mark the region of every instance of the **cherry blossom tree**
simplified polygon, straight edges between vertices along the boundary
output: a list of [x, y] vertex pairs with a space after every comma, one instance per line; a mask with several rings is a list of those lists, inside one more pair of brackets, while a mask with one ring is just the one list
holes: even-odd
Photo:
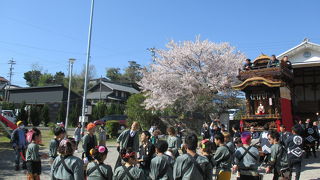
[[155, 54], [153, 57], [153, 63], [147, 68], [143, 70], [143, 77], [139, 83], [146, 96], [145, 104], [147, 109], [153, 109], [162, 110], [168, 107], [178, 106], [186, 111], [193, 111], [201, 107], [205, 108], [214, 104], [214, 98], [221, 92], [226, 92], [231, 90], [231, 85], [234, 80], [242, 63], [246, 58], [244, 54], [238, 51], [227, 43], [216, 43], [206, 40], [202, 41], [198, 38], [194, 41], [177, 42], [171, 41], [166, 45], [166, 49], [154, 49]]

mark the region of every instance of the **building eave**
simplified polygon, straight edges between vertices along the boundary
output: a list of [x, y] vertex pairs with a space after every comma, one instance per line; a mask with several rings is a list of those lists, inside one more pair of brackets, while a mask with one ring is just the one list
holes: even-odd
[[320, 45], [315, 43], [310, 42], [307, 40], [304, 41], [296, 46], [284, 52], [277, 56], [278, 59], [280, 59], [287, 55], [288, 57], [290, 54], [294, 54], [295, 52], [300, 50], [304, 48], [310, 48], [320, 51]]

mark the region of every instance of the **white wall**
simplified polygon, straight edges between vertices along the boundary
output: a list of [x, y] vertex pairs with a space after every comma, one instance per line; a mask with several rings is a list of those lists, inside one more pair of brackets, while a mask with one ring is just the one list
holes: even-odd
[[[300, 63], [312, 63], [312, 62], [314, 63], [318, 61], [319, 64], [320, 62], [320, 53], [319, 51], [315, 51], [311, 49], [307, 48], [306, 49], [298, 50], [300, 51], [296, 52], [294, 56], [289, 56], [289, 59], [293, 65]], [[311, 52], [311, 56], [308, 58], [306, 58], [302, 55], [307, 51]]]

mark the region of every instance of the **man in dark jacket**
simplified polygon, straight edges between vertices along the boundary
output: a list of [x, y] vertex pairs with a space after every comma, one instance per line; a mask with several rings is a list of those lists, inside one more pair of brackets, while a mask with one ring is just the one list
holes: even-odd
[[146, 176], [149, 176], [150, 171], [150, 167], [151, 161], [155, 154], [155, 147], [150, 141], [151, 134], [147, 131], [143, 131], [140, 136], [141, 144], [139, 147], [139, 154], [138, 161], [140, 164], [140, 168], [143, 169]]
[[319, 138], [318, 136], [317, 127], [313, 126], [313, 124], [310, 120], [309, 122], [306, 126], [305, 133], [305, 140], [306, 154], [306, 158], [310, 158], [309, 157], [311, 154], [311, 149], [315, 158], [316, 158], [315, 143], [318, 138]]
[[284, 125], [280, 125], [280, 144], [284, 145], [284, 143], [285, 143], [287, 138], [292, 135], [290, 132], [286, 131], [286, 127]]
[[299, 135], [298, 135], [301, 131], [302, 133], [301, 126], [297, 125], [293, 127], [292, 128], [292, 135], [287, 139], [285, 144], [287, 148], [288, 154], [288, 162], [290, 170], [295, 169], [296, 173], [296, 175], [295, 179], [298, 180], [300, 179], [301, 167], [302, 158], [303, 152], [303, 138]]
[[279, 61], [274, 54], [273, 56], [272, 54], [271, 59], [268, 63], [267, 66], [268, 68], [275, 67], [279, 66]]

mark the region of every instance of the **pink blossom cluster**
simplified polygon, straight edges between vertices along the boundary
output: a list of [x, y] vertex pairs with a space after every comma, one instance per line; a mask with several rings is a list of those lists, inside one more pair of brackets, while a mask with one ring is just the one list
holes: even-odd
[[157, 49], [154, 61], [149, 68], [143, 70], [143, 77], [139, 84], [141, 86], [147, 97], [145, 103], [147, 109], [163, 109], [179, 101], [182, 101], [186, 109], [192, 110], [195, 106], [199, 97], [213, 98], [216, 93], [231, 90], [231, 84], [236, 78], [238, 71], [242, 63], [246, 58], [244, 54], [238, 51], [228, 43], [216, 43], [206, 40], [202, 41], [198, 38], [194, 41], [187, 41], [176, 43], [178, 42], [171, 41], [167, 44], [166, 49]]

